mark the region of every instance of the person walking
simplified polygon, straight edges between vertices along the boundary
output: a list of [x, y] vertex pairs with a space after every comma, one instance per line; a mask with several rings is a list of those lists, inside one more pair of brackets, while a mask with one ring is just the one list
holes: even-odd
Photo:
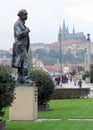
[[79, 79], [78, 84], [81, 89], [82, 87], [82, 81], [83, 80]]

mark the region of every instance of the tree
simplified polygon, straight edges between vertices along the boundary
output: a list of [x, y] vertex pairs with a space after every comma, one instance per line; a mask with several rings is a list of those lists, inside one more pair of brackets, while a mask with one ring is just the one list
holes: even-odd
[[55, 65], [55, 64], [57, 61], [57, 59], [53, 58], [46, 57], [48, 58], [44, 57], [42, 60], [43, 64], [46, 65]]
[[38, 56], [39, 59], [43, 59], [42, 58], [47, 56], [47, 52], [43, 49], [37, 49], [36, 52]]
[[0, 116], [4, 116], [4, 112], [3, 109], [11, 105], [15, 97], [15, 95], [14, 91], [16, 82], [14, 78], [12, 77], [11, 72], [9, 68], [9, 67], [2, 65], [0, 65]]
[[76, 56], [76, 58], [77, 62], [81, 63], [84, 62], [85, 52], [83, 49], [82, 50], [78, 50], [76, 53], [77, 58]]
[[63, 60], [64, 62], [69, 63], [67, 62], [72, 63], [75, 61], [75, 58], [73, 54], [69, 51], [65, 54], [64, 53]]
[[90, 69], [90, 80], [92, 84], [93, 82], [93, 64], [91, 64]]
[[56, 50], [52, 49], [50, 49], [50, 51], [48, 53], [48, 57], [53, 58], [57, 58], [55, 59], [59, 58], [59, 54]]

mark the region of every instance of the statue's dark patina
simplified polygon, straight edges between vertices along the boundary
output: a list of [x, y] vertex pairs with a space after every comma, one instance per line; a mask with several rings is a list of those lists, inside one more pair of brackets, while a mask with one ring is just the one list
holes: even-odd
[[26, 28], [25, 22], [27, 19], [27, 11], [24, 9], [23, 9], [19, 11], [17, 15], [18, 15], [19, 19], [15, 22], [14, 27], [14, 38], [15, 40], [13, 46], [12, 61], [12, 66], [13, 68], [17, 68], [18, 71], [17, 76], [18, 74], [17, 80], [18, 84], [27, 84], [32, 85], [33, 83], [34, 82], [29, 79], [28, 67], [29, 69], [28, 53], [29, 48], [30, 44], [29, 34], [30, 30], [27, 26]]

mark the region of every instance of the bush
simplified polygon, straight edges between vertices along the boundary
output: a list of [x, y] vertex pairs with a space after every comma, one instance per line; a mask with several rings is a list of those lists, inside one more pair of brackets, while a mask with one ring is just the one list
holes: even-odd
[[93, 64], [91, 64], [90, 69], [90, 82], [93, 83]]
[[83, 75], [82, 77], [84, 81], [87, 77], [90, 77], [90, 72], [86, 71]]
[[90, 88], [56, 88], [52, 96], [52, 99], [72, 99], [81, 98], [88, 97], [88, 95], [90, 92]]
[[38, 104], [45, 104], [50, 100], [55, 87], [55, 85], [50, 75], [47, 73], [41, 70], [31, 70], [30, 72], [30, 76], [31, 80], [33, 80], [36, 84], [36, 85], [38, 88]]
[[9, 106], [10, 106], [13, 101], [15, 97], [14, 91], [16, 82], [15, 83], [15, 79], [12, 77], [11, 72], [9, 68], [9, 67], [2, 65], [0, 65], [0, 116], [3, 116], [4, 114], [3, 108], [5, 108]]

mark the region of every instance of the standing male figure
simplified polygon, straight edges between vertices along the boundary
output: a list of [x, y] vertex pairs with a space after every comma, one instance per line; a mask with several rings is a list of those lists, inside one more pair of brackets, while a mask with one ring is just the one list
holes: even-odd
[[30, 30], [27, 26], [26, 28], [25, 22], [27, 19], [27, 11], [24, 9], [23, 9], [19, 11], [17, 15], [18, 15], [19, 19], [15, 22], [14, 27], [14, 38], [15, 40], [13, 46], [12, 62], [12, 66], [13, 68], [17, 68], [18, 70], [18, 75], [17, 79], [18, 83], [25, 84], [23, 83], [28, 83], [30, 84], [34, 82], [30, 80], [29, 77], [28, 69], [29, 67], [28, 54], [28, 50], [30, 45], [29, 34]]

